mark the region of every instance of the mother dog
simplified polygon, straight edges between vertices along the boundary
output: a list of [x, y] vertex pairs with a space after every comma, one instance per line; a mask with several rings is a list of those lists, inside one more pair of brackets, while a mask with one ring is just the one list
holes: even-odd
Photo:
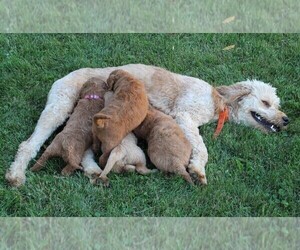
[[[35, 157], [41, 146], [57, 127], [65, 121], [72, 111], [83, 83], [92, 77], [101, 77], [104, 81], [114, 69], [122, 69], [129, 72], [139, 79], [144, 82], [150, 103], [155, 107], [163, 112], [172, 116], [183, 130], [186, 136], [192, 145], [193, 149], [188, 169], [201, 183], [206, 184], [205, 166], [208, 159], [208, 153], [202, 138], [199, 134], [198, 127], [213, 120], [217, 120], [221, 111], [227, 107], [229, 111], [229, 121], [240, 123], [254, 127], [266, 132], [278, 132], [289, 123], [287, 116], [279, 110], [279, 99], [274, 88], [269, 85], [259, 81], [246, 81], [237, 83], [233, 85], [214, 88], [204, 81], [196, 78], [173, 73], [158, 67], [136, 64], [131, 64], [123, 66], [93, 69], [89, 68], [79, 69], [56, 81], [50, 90], [46, 106], [41, 115], [34, 131], [28, 140], [21, 143], [14, 161], [6, 174], [6, 178], [13, 186], [19, 186], [26, 182], [25, 171], [30, 160]], [[88, 149], [82, 161], [82, 165], [87, 175], [98, 174], [102, 171], [94, 161], [92, 151]]]

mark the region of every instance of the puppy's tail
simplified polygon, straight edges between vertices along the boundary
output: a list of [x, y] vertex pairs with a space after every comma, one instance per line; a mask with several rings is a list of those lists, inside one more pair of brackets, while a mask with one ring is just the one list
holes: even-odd
[[50, 158], [57, 156], [61, 156], [61, 153], [63, 149], [59, 141], [59, 133], [57, 136], [48, 147], [42, 155], [37, 161], [34, 166], [29, 170], [34, 171], [38, 171], [42, 168], [43, 168], [46, 161]]
[[35, 164], [30, 170], [36, 172], [34, 171], [39, 171], [40, 169], [44, 167], [45, 162], [50, 158], [50, 154], [46, 152], [44, 152], [42, 156], [39, 158]]
[[102, 128], [106, 126], [105, 125], [107, 120], [111, 119], [111, 117], [112, 116], [101, 113], [99, 113], [95, 115], [94, 116], [93, 118], [94, 122], [98, 128]]

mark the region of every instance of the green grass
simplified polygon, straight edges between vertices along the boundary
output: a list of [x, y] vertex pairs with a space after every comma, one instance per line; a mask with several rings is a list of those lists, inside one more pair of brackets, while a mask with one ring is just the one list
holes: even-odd
[[[0, 39], [0, 89], [1, 93], [0, 118], [0, 216], [299, 216], [300, 116], [300, 36], [296, 34], [163, 34], [78, 34], [32, 35], [1, 34]], [[128, 63], [144, 63], [164, 67], [172, 71], [201, 78], [215, 86], [223, 84], [227, 85], [249, 78], [256, 78], [273, 84], [277, 89], [282, 102], [282, 110], [291, 118], [291, 123], [287, 130], [278, 134], [267, 135], [253, 129], [228, 123], [216, 141], [212, 137], [216, 124], [208, 124], [199, 128], [209, 152], [209, 160], [207, 165], [208, 187], [191, 187], [178, 176], [167, 177], [160, 173], [149, 176], [143, 176], [136, 174], [110, 175], [111, 188], [106, 189], [100, 186], [92, 186], [82, 173], [77, 173], [67, 179], [59, 175], [64, 162], [58, 158], [50, 160], [45, 169], [38, 173], [26, 172], [27, 180], [26, 185], [17, 189], [9, 186], [4, 177], [5, 172], [12, 162], [19, 144], [30, 136], [44, 107], [48, 93], [53, 82], [74, 70], [83, 67], [101, 67], [121, 65]], [[234, 44], [236, 48], [223, 52], [224, 47]]]

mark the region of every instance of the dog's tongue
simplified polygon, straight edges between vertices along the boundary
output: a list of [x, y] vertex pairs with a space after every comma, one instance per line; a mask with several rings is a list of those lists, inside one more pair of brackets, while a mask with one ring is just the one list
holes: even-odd
[[214, 133], [214, 138], [217, 138], [221, 131], [223, 127], [225, 122], [227, 121], [229, 116], [229, 112], [228, 107], [225, 107], [224, 110], [219, 113], [219, 117], [217, 127]]

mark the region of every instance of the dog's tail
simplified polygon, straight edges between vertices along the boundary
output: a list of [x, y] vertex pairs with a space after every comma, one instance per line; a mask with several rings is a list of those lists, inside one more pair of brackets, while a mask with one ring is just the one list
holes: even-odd
[[110, 117], [112, 116], [101, 113], [97, 113], [93, 118], [94, 122], [98, 128], [102, 128], [105, 127], [106, 121], [112, 118]]
[[44, 167], [45, 162], [50, 158], [50, 154], [48, 152], [44, 152], [40, 158], [39, 158], [35, 164], [30, 170], [36, 172], [34, 171], [39, 171], [40, 169]]

